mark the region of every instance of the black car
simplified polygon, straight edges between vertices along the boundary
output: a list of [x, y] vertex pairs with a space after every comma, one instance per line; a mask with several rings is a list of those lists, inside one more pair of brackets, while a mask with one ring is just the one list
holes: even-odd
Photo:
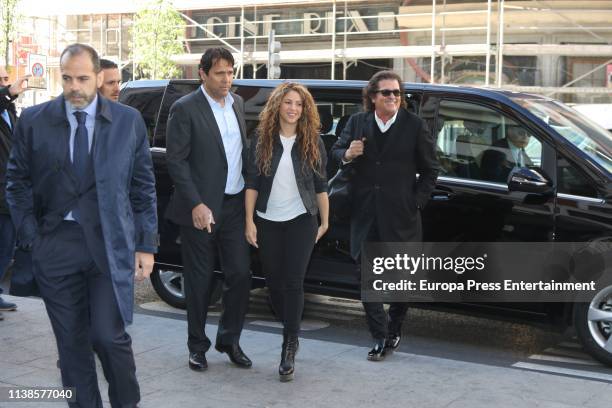
[[[544, 97], [492, 89], [405, 83], [406, 99], [409, 109], [423, 118], [437, 135], [437, 149], [442, 171], [423, 215], [425, 242], [612, 242], [612, 137], [559, 102]], [[178, 228], [164, 219], [163, 214], [173, 188], [165, 163], [166, 124], [170, 106], [176, 100], [200, 86], [196, 80], [130, 81], [122, 89], [120, 101], [141, 111], [148, 128], [156, 174], [161, 245], [152, 281], [159, 296], [173, 306], [185, 308]], [[499, 316], [512, 315], [549, 323], [562, 330], [573, 327], [587, 351], [602, 362], [612, 365], [612, 285], [602, 290], [588, 303], [435, 304], [419, 303], [421, 307], [448, 307], [468, 313], [485, 310]], [[340, 214], [332, 214], [330, 230], [315, 247], [305, 281], [305, 291], [355, 299], [360, 298], [360, 286], [349, 253], [349, 221]], [[311, 90], [318, 107], [322, 124], [321, 135], [328, 149], [333, 145], [350, 115], [361, 110], [361, 93], [365, 81], [298, 80]], [[510, 125], [531, 136], [526, 150], [531, 168], [541, 170], [524, 176], [520, 183], [501, 178], [487, 170], [483, 160], [484, 153], [502, 139]], [[252, 133], [258, 123], [258, 116], [272, 89], [281, 82], [274, 80], [234, 80], [233, 91], [244, 98], [248, 133]], [[252, 268], [254, 287], [265, 285], [254, 249]], [[336, 165], [330, 162], [327, 170], [330, 177], [337, 171]], [[218, 299], [221, 286], [218, 282], [215, 291]]]

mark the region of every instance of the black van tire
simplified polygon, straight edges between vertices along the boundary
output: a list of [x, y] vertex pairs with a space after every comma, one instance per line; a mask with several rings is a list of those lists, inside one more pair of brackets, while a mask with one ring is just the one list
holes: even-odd
[[[166, 268], [161, 268], [156, 266], [153, 271], [150, 278], [153, 286], [158, 296], [165, 302], [171, 306], [181, 309], [186, 309], [186, 303], [184, 293], [182, 274], [182, 270], [174, 270]], [[219, 302], [222, 296], [223, 288], [223, 281], [215, 274], [211, 288], [210, 307]]]
[[612, 286], [608, 286], [596, 294], [590, 303], [576, 303], [574, 307], [574, 325], [576, 333], [586, 352], [599, 361], [607, 365], [612, 366], [612, 348], [608, 352], [603, 346], [603, 344], [612, 342], [612, 320], [598, 321], [589, 316], [589, 310], [592, 308], [612, 313]]

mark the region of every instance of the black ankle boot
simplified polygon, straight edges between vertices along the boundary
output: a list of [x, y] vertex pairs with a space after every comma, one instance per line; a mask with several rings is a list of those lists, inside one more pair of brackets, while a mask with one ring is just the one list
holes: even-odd
[[282, 347], [281, 357], [281, 361], [279, 367], [279, 376], [281, 382], [285, 382], [293, 380], [294, 376], [295, 355], [296, 355], [299, 345], [299, 343], [297, 335], [283, 335], [284, 339]]

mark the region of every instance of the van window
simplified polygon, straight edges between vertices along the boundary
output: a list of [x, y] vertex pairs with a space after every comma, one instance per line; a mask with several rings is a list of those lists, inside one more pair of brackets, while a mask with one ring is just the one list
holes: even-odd
[[514, 120], [490, 108], [478, 104], [460, 101], [442, 100], [439, 105], [437, 121], [438, 136], [437, 141], [437, 153], [442, 169], [442, 174], [455, 177], [506, 183], [509, 174], [514, 167], [541, 167], [542, 145], [530, 131]]
[[597, 198], [597, 191], [584, 175], [569, 161], [559, 155], [557, 163], [558, 192], [568, 194], [585, 197]]
[[[352, 114], [362, 111], [361, 89], [339, 89], [310, 87], [309, 90], [315, 101], [321, 122], [321, 137], [326, 147], [328, 157], [331, 148], [339, 136], [348, 119]], [[266, 103], [273, 88], [262, 87], [251, 85], [237, 85], [234, 91], [243, 98], [245, 105], [245, 119], [247, 126], [247, 139], [252, 136], [259, 122], [259, 115]], [[333, 176], [337, 170], [338, 164], [328, 158], [327, 171], [328, 177]]]
[[174, 102], [183, 96], [193, 91], [199, 87], [199, 83], [170, 83], [166, 88], [161, 108], [157, 125], [154, 132], [154, 138], [153, 147], [166, 147], [166, 130], [168, 117], [170, 108]]
[[164, 86], [160, 87], [125, 88], [121, 93], [120, 98], [120, 102], [136, 109], [140, 112], [144, 120], [150, 145], [153, 146], [153, 138], [157, 116], [162, 100], [164, 92]]
[[356, 101], [352, 102], [327, 101], [322, 97], [315, 100], [319, 113], [321, 124], [321, 137], [324, 143], [328, 157], [326, 171], [328, 179], [334, 176], [340, 165], [330, 158], [329, 155], [332, 147], [339, 137], [347, 122], [349, 117], [353, 114], [362, 111], [362, 104]]

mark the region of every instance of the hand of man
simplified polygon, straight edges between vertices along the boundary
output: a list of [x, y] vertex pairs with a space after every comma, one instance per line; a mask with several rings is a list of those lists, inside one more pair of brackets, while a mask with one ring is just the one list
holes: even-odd
[[345, 153], [344, 158], [347, 161], [351, 161], [357, 157], [363, 155], [364, 151], [364, 142], [361, 140], [353, 140], [348, 148]]
[[150, 276], [152, 272], [154, 263], [154, 255], [150, 253], [136, 252], [135, 255], [135, 279], [138, 281], [142, 281]]
[[17, 96], [27, 89], [27, 80], [32, 76], [30, 75], [25, 75], [27, 76], [20, 77], [12, 84], [11, 85], [8, 90], [11, 96]]
[[215, 224], [214, 218], [212, 212], [205, 204], [201, 203], [192, 209], [192, 218], [194, 227], [199, 230], [203, 230], [206, 229], [210, 234], [212, 231], [212, 224]]

